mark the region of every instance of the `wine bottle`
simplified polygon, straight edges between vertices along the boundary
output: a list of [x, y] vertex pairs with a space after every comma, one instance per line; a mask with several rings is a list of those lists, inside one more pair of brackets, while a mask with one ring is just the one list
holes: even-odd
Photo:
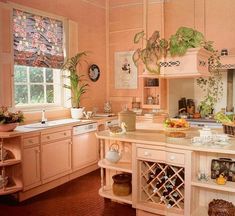
[[167, 173], [168, 178], [171, 178], [174, 174], [174, 172], [169, 166], [166, 171]]
[[155, 171], [155, 176], [157, 176], [161, 171], [161, 170], [158, 166]]
[[167, 208], [172, 208], [175, 203], [173, 200], [169, 200], [167, 206]]
[[172, 190], [173, 192], [173, 185], [171, 185], [170, 183], [165, 186], [169, 194]]
[[180, 198], [180, 195], [176, 192], [175, 191], [172, 195], [172, 196], [177, 202]]

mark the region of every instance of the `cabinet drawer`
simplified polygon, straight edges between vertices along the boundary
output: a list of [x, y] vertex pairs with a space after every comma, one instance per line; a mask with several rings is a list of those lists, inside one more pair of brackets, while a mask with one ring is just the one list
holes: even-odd
[[39, 145], [40, 140], [39, 136], [35, 136], [33, 137], [24, 138], [23, 141], [23, 146], [26, 147], [30, 146]]
[[137, 157], [148, 159], [151, 159], [159, 161], [165, 161], [166, 159], [166, 152], [163, 150], [159, 150], [144, 148], [137, 148]]
[[166, 153], [166, 159], [167, 163], [171, 163], [175, 164], [184, 165], [185, 161], [185, 155], [183, 153], [167, 152]]
[[43, 133], [41, 140], [42, 138], [42, 143], [48, 142], [61, 139], [66, 138], [72, 137], [71, 136], [71, 130], [67, 130], [63, 131], [60, 131], [52, 133], [44, 134]]

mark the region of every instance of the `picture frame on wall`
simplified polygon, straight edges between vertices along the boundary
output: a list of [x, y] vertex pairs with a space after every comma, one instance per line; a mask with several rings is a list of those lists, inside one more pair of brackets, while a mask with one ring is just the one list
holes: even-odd
[[133, 56], [134, 51], [126, 51], [122, 52], [115, 52], [115, 89], [137, 89], [138, 79], [138, 73], [137, 68], [134, 63], [132, 59], [132, 54]]

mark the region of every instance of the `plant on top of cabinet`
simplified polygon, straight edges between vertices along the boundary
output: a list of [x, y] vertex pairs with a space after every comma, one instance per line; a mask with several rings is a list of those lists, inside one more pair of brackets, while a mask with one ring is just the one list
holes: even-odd
[[69, 79], [71, 85], [65, 84], [64, 83], [64, 87], [71, 90], [71, 101], [72, 105], [71, 112], [72, 118], [76, 118], [78, 119], [82, 117], [84, 108], [80, 107], [81, 96], [86, 93], [88, 85], [88, 84], [83, 81], [82, 78], [85, 75], [79, 75], [77, 69], [78, 64], [81, 64], [81, 60], [86, 56], [87, 56], [87, 52], [85, 50], [84, 52], [78, 53], [74, 56], [68, 59], [67, 60], [62, 67], [62, 71], [68, 71], [71, 73], [68, 75], [64, 75], [64, 77]]
[[18, 124], [18, 123], [23, 122], [24, 118], [24, 116], [22, 112], [21, 111], [11, 112], [9, 111], [7, 107], [0, 107], [0, 131], [3, 132], [11, 131], [15, 129]]
[[[208, 72], [208, 68], [207, 61], [210, 55], [210, 51], [212, 46], [212, 41], [206, 41], [202, 33], [195, 30], [191, 28], [185, 27], [180, 27], [174, 35], [172, 35], [169, 41], [164, 38], [160, 39], [159, 31], [155, 31], [149, 39], [144, 38], [144, 33], [143, 31], [136, 34], [134, 38], [134, 43], [138, 43], [142, 40], [146, 40], [146, 44], [143, 48], [139, 48], [134, 52], [133, 56], [133, 60], [136, 65], [141, 61], [149, 72], [155, 74], [159, 74], [170, 77], [172, 77], [176, 74], [172, 74], [172, 70], [175, 68], [174, 73], [182, 73], [184, 77], [188, 72], [190, 70], [198, 71], [198, 73], [192, 74], [190, 71], [189, 75], [192, 76], [199, 75]], [[188, 58], [184, 60], [183, 59], [173, 58], [174, 57], [179, 56], [178, 57], [186, 55], [190, 48], [199, 48], [196, 50], [191, 50], [190, 54], [198, 55], [201, 58]], [[191, 66], [194, 64], [188, 64], [189, 61], [196, 61], [195, 66]], [[160, 61], [164, 56], [164, 60]], [[164, 70], [159, 70], [164, 67]]]
[[159, 74], [160, 72], [160, 60], [164, 55], [164, 58], [167, 54], [168, 48], [169, 45], [167, 40], [165, 39], [160, 39], [160, 35], [159, 31], [154, 31], [152, 35], [149, 39], [144, 38], [145, 33], [143, 32], [145, 31], [140, 31], [142, 32], [137, 33], [134, 38], [134, 43], [139, 43], [141, 39], [147, 40], [146, 41], [146, 47], [141, 49], [142, 48], [138, 48], [134, 53], [133, 56], [133, 60], [136, 66], [139, 60], [141, 60], [144, 64], [146, 67], [146, 69], [152, 73], [156, 73]]

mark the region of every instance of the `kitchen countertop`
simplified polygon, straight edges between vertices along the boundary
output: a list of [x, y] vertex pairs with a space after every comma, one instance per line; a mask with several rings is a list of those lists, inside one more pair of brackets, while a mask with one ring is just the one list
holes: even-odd
[[[99, 132], [97, 132], [97, 138], [102, 139], [104, 139], [116, 141], [120, 141], [145, 144], [162, 146], [179, 149], [195, 151], [210, 152], [230, 154], [235, 154], [235, 138], [231, 138], [229, 141], [230, 144], [225, 146], [213, 145], [204, 145], [196, 146], [191, 144], [191, 138], [196, 137], [194, 136], [199, 136], [198, 128], [191, 128], [191, 129], [184, 131], [182, 131], [186, 133], [186, 138], [171, 138], [166, 136], [166, 132], [162, 129], [156, 130], [150, 130], [138, 129], [135, 131], [120, 135], [110, 135], [109, 131], [108, 130]], [[223, 134], [222, 130], [218, 129], [213, 129], [211, 132]], [[160, 129], [160, 124], [159, 127]]]
[[[21, 125], [17, 127], [16, 128], [14, 131], [10, 132], [0, 132], [0, 138], [5, 138], [18, 136], [27, 133], [38, 132], [53, 128], [67, 126], [72, 126], [83, 125], [97, 122], [98, 124], [102, 124], [107, 121], [110, 120], [117, 119], [117, 116], [114, 116], [110, 117], [94, 117], [90, 119], [85, 119], [71, 121], [67, 123], [50, 125], [51, 126], [45, 127], [27, 127], [30, 125], [40, 123], [40, 122], [29, 124]], [[64, 120], [73, 120], [70, 118], [68, 119], [61, 119], [49, 121], [47, 122], [54, 122]]]

